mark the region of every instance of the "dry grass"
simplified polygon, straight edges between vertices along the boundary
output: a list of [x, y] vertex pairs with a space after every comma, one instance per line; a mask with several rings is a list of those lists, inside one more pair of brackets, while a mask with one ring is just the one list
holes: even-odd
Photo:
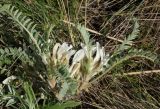
[[[159, 10], [160, 2], [156, 0], [149, 1], [149, 0], [144, 1], [140, 0], [134, 0], [128, 1], [122, 0], [118, 1], [110, 0], [105, 1], [101, 0], [93, 1], [88, 0], [87, 7], [81, 6], [82, 14], [86, 8], [87, 10], [87, 15], [86, 17], [87, 27], [94, 31], [101, 34], [92, 34], [92, 38], [96, 41], [102, 42], [106, 49], [106, 51], [111, 53], [116, 48], [117, 44], [131, 31], [132, 25], [132, 18], [135, 17], [137, 18], [140, 25], [140, 31], [139, 37], [134, 43], [133, 47], [141, 49], [150, 50], [154, 53], [160, 54], [160, 38], [159, 34], [160, 30], [160, 16]], [[87, 108], [87, 109], [91, 108], [110, 109], [150, 109], [148, 108], [158, 109], [160, 106], [160, 92], [159, 94], [160, 87], [159, 83], [160, 73], [159, 69], [160, 69], [159, 63], [152, 64], [152, 63], [142, 60], [133, 60], [134, 64], [127, 63], [122, 66], [123, 70], [113, 71], [115, 75], [111, 75], [104, 78], [99, 82], [93, 85], [89, 92], [86, 92], [81, 95], [80, 98], [83, 102], [82, 108]], [[120, 41], [117, 41], [109, 38], [110, 36], [113, 38], [120, 40]], [[152, 70], [150, 71], [144, 71], [146, 70]], [[125, 73], [130, 72], [132, 73]]]

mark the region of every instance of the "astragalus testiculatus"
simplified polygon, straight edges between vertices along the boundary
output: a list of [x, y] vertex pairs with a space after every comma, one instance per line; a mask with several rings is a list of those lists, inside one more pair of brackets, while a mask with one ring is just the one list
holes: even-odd
[[81, 49], [77, 51], [75, 50], [73, 50], [73, 46], [68, 44], [65, 42], [61, 45], [60, 43], [56, 43], [53, 48], [52, 52], [51, 61], [52, 61], [54, 66], [55, 66], [59, 64], [64, 65], [66, 66], [69, 73], [70, 78], [75, 79], [78, 83], [79, 86], [78, 87], [77, 91], [84, 90], [82, 89], [87, 89], [89, 82], [92, 79], [103, 70], [103, 66], [107, 63], [109, 56], [109, 54], [105, 55], [105, 51], [103, 46], [102, 48], [98, 42], [97, 41], [96, 45], [87, 46], [83, 44], [81, 44]]

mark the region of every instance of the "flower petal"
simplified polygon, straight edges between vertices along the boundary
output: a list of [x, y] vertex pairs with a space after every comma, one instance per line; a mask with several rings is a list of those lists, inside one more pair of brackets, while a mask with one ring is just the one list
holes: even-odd
[[81, 62], [79, 61], [81, 60], [85, 57], [85, 53], [84, 49], [80, 49], [80, 50], [76, 52], [73, 58], [73, 63]]
[[84, 51], [84, 52], [87, 57], [88, 59], [89, 57], [89, 53], [87, 49], [87, 46], [82, 43], [81, 42], [81, 46]]
[[93, 61], [94, 65], [97, 61], [99, 61], [101, 56], [100, 53], [101, 49], [100, 51], [100, 45], [97, 41], [96, 46], [96, 55]]
[[71, 57], [75, 52], [75, 50], [70, 50], [68, 51], [63, 53], [62, 57], [61, 58], [60, 62], [64, 64], [69, 65], [69, 62]]
[[58, 49], [60, 46], [59, 42], [58, 44], [57, 42], [53, 48], [52, 53], [52, 58], [51, 58], [53, 62], [54, 60], [55, 64], [57, 60], [57, 53]]
[[81, 64], [80, 66], [80, 63], [77, 63], [73, 65], [72, 64], [69, 70], [71, 73], [70, 77], [75, 77], [75, 75], [79, 72]]
[[102, 49], [100, 51], [100, 55], [102, 64], [104, 64], [105, 58], [105, 50], [103, 46]]
[[64, 53], [71, 49], [72, 47], [72, 45], [68, 46], [68, 45], [65, 41], [60, 47], [57, 53], [58, 57], [58, 59], [61, 59]]
[[66, 57], [68, 61], [70, 60], [71, 56], [75, 54], [76, 51], [74, 50], [69, 50], [67, 54], [67, 57]]
[[16, 79], [17, 79], [17, 77], [13, 75], [11, 76], [6, 78], [2, 83], [6, 85], [8, 84], [12, 81]]

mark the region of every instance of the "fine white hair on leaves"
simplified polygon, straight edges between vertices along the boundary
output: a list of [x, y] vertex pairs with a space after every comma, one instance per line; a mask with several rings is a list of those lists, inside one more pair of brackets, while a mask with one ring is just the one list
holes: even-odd
[[87, 57], [88, 58], [89, 58], [89, 54], [87, 46], [85, 44], [81, 43], [81, 46], [84, 51], [84, 52]]

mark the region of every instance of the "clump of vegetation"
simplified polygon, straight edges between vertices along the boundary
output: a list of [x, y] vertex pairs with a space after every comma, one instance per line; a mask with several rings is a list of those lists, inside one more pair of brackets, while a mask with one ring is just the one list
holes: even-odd
[[[0, 4], [0, 22], [2, 22], [0, 34], [1, 34], [0, 65], [2, 80], [0, 98], [0, 104], [4, 107], [18, 108], [35, 109], [44, 108], [48, 109], [53, 108], [61, 109], [70, 108], [80, 105], [80, 104], [85, 107], [110, 108], [116, 107], [121, 108], [159, 108], [159, 101], [154, 94], [152, 96], [153, 91], [147, 88], [155, 89], [151, 85], [146, 86], [147, 82], [146, 81], [148, 76], [143, 79], [142, 80], [140, 75], [146, 74], [146, 75], [159, 72], [159, 70], [141, 71], [140, 70], [148, 69], [158, 64], [158, 56], [156, 52], [153, 53], [150, 49], [136, 47], [135, 39], [139, 40], [141, 35], [141, 24], [138, 20], [137, 16], [131, 16], [128, 25], [134, 25], [124, 34], [119, 34], [121, 37], [127, 35], [123, 40], [118, 37], [115, 38], [113, 34], [118, 33], [120, 29], [116, 29], [113, 24], [115, 19], [118, 22], [115, 16], [119, 15], [128, 10], [133, 10], [134, 6], [132, 2], [126, 3], [128, 2], [121, 3], [126, 5], [119, 10], [115, 9], [116, 12], [112, 15], [105, 16], [109, 20], [101, 25], [101, 30], [97, 29], [97, 31], [87, 28], [88, 26], [87, 21], [89, 21], [87, 16], [91, 15], [86, 13], [92, 8], [98, 6], [101, 8], [107, 4], [103, 0], [91, 2], [89, 1], [79, 1], [69, 2], [68, 0], [64, 1], [49, 0], [45, 1], [27, 0], [23, 2], [19, 1], [15, 1], [15, 2], [8, 0], [8, 2], [4, 1]], [[111, 22], [111, 23], [115, 29], [111, 32], [112, 28], [103, 29]], [[103, 44], [100, 39], [96, 40], [97, 35], [102, 36]], [[142, 62], [147, 62], [147, 67], [141, 63]], [[109, 46], [114, 46], [114, 49], [108, 49]], [[94, 21], [93, 25], [100, 22]], [[107, 31], [106, 37], [103, 37], [103, 36]], [[106, 38], [107, 38], [111, 40], [105, 41]], [[129, 72], [132, 71], [136, 71], [139, 70], [138, 72]], [[97, 28], [99, 24], [96, 25], [95, 28]], [[142, 2], [138, 2], [137, 3], [142, 4]], [[111, 45], [106, 46], [107, 43]], [[113, 37], [109, 36], [110, 33]], [[122, 15], [122, 17], [127, 17]]]

